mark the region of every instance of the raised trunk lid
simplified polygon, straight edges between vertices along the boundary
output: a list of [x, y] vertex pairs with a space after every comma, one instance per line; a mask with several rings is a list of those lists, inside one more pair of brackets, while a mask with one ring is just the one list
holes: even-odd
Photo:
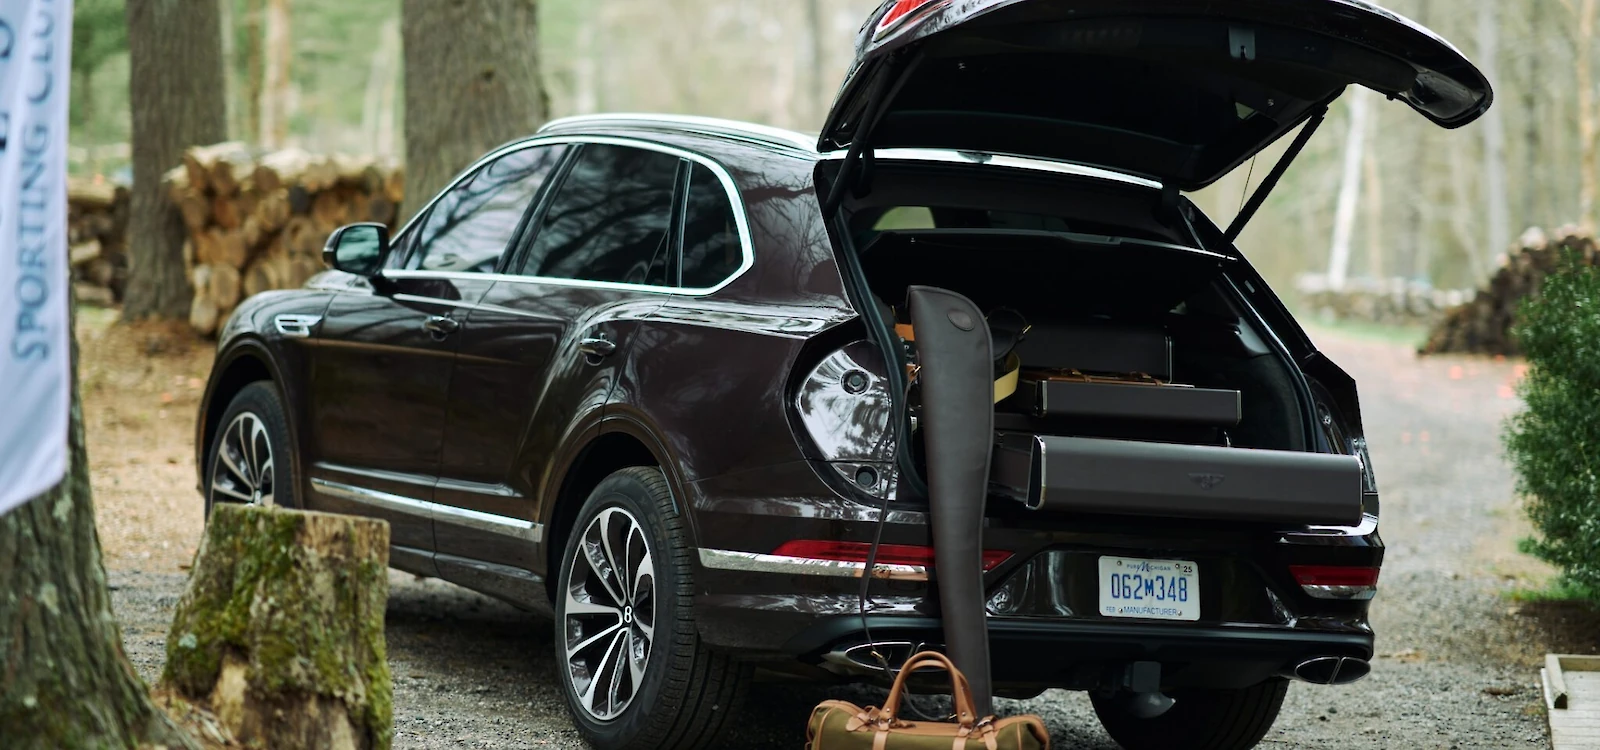
[[[847, 148], [863, 136], [872, 148], [919, 147], [1006, 153], [1063, 160], [1144, 176], [1185, 191], [1203, 188], [1278, 139], [1354, 83], [1403, 101], [1434, 122], [1450, 129], [1470, 123], [1490, 107], [1493, 92], [1484, 76], [1452, 45], [1424, 27], [1377, 6], [1357, 0], [889, 0], [862, 27], [854, 63], [821, 133], [819, 151]], [[876, 116], [866, 111], [875, 93], [883, 102]]]

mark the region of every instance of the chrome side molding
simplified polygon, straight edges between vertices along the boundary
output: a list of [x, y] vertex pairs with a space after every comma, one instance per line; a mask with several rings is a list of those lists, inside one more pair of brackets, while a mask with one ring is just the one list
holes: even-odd
[[[860, 578], [866, 570], [866, 563], [817, 559], [737, 551], [700, 548], [699, 559], [702, 566], [711, 569], [745, 572], [831, 577]], [[883, 579], [918, 581], [928, 581], [928, 566], [878, 563], [872, 577]]]
[[543, 542], [544, 526], [535, 522], [416, 499], [319, 478], [311, 478], [312, 487], [322, 493], [389, 511], [427, 517], [434, 520], [536, 543]]

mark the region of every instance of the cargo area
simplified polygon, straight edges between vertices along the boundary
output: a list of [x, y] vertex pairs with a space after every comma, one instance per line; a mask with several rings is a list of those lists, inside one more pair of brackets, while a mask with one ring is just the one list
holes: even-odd
[[[1361, 517], [1361, 466], [1354, 456], [1315, 453], [1292, 367], [1277, 353], [1244, 307], [1226, 272], [1232, 260], [1148, 227], [1109, 226], [1044, 214], [991, 210], [894, 207], [878, 212], [861, 233], [861, 264], [882, 315], [892, 320], [915, 367], [915, 334], [905, 302], [907, 287], [938, 286], [967, 296], [986, 314], [994, 343], [996, 392], [991, 493], [1044, 513], [1083, 513], [1291, 523], [1354, 525]], [[923, 407], [914, 383], [907, 396], [913, 421]], [[913, 452], [923, 462], [920, 431], [913, 430]]]

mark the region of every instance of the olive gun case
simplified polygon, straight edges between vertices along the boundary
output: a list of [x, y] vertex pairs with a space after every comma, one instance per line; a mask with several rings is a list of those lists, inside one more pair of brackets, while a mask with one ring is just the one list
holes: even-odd
[[1362, 519], [1362, 467], [1356, 456], [1014, 433], [1000, 433], [993, 455], [990, 488], [1037, 511], [1144, 516], [1271, 523], [1353, 526]]

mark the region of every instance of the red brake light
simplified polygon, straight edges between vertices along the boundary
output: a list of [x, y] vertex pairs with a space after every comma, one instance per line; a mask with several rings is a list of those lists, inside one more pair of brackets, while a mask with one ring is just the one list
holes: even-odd
[[1290, 572], [1301, 586], [1330, 586], [1375, 587], [1379, 576], [1379, 568], [1372, 567], [1325, 566], [1315, 565], [1291, 565]]
[[881, 38], [884, 34], [898, 25], [914, 12], [929, 4], [935, 0], [898, 0], [880, 20], [875, 30], [874, 38]]
[[[871, 548], [871, 544], [860, 542], [809, 540], [794, 540], [783, 544], [774, 551], [774, 555], [811, 559], [861, 563], [866, 563]], [[934, 563], [934, 551], [932, 547], [916, 545], [880, 544], [876, 560], [876, 564], [932, 567]], [[1012, 556], [1012, 552], [1000, 550], [984, 550], [983, 555], [983, 571], [990, 571]]]

